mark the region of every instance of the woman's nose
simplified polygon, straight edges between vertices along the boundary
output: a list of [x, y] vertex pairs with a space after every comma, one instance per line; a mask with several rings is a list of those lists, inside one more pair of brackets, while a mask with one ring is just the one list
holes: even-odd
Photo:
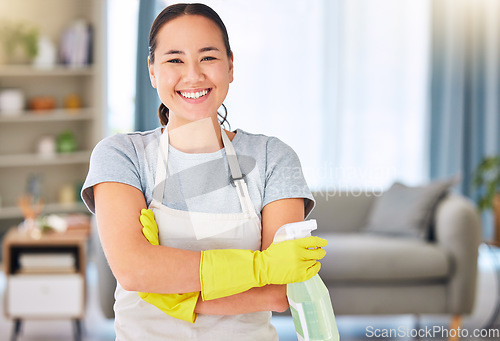
[[200, 66], [196, 63], [192, 63], [187, 66], [187, 68], [185, 76], [186, 81], [193, 82], [193, 83], [198, 81], [203, 80], [204, 76], [203, 72]]

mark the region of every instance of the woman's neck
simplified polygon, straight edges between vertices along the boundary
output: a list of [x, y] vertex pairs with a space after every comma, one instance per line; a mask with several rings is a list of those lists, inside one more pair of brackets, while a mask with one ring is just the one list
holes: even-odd
[[186, 153], [209, 153], [217, 151], [223, 148], [223, 146], [220, 127], [217, 121], [210, 118], [203, 119], [179, 125], [172, 122], [167, 126], [169, 137], [169, 144], [176, 149]]

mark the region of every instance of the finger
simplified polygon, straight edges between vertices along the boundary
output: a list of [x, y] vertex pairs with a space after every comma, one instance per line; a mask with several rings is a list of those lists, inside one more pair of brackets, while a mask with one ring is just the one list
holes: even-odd
[[145, 215], [152, 220], [154, 220], [154, 214], [152, 210], [150, 209], [141, 209], [141, 215]]
[[151, 209], [149, 208], [144, 208], [141, 210], [141, 214], [143, 214], [151, 218], [152, 219], [154, 219], [155, 215]]
[[158, 235], [153, 233], [149, 228], [146, 227], [142, 229], [142, 232], [143, 234], [150, 243], [154, 245], [159, 245], [158, 236]]
[[143, 217], [143, 219], [146, 219], [152, 222], [156, 221], [155, 220], [154, 214], [151, 209], [142, 209], [141, 212], [141, 217]]
[[312, 248], [323, 247], [327, 245], [328, 241], [325, 239], [315, 236], [311, 236], [309, 237], [301, 238], [295, 240], [299, 246], [306, 248]]
[[142, 225], [143, 223], [143, 228], [142, 230], [144, 235], [151, 241], [151, 238], [158, 239], [159, 232], [156, 226], [147, 222], [148, 221], [141, 221]]
[[158, 234], [158, 228], [156, 223], [154, 219], [151, 220], [149, 216], [147, 215], [142, 215], [141, 213], [140, 220], [141, 224], [145, 227], [146, 227], [150, 228], [152, 232]]
[[307, 249], [302, 253], [302, 257], [305, 261], [307, 259], [314, 260], [318, 260], [324, 258], [326, 254], [326, 252], [324, 249], [320, 248], [315, 248], [317, 249]]
[[143, 292], [137, 292], [140, 298], [144, 299], [144, 300], [148, 297], [149, 293]]
[[314, 246], [311, 247], [311, 244], [306, 244], [305, 243], [306, 247], [301, 246], [300, 245], [298, 250], [296, 250], [297, 254], [298, 258], [299, 257], [303, 260], [316, 260], [324, 258], [326, 254], [326, 252], [323, 248]]
[[152, 220], [146, 215], [141, 215], [139, 219], [140, 219], [141, 224], [144, 226], [154, 226], [154, 224]]
[[306, 273], [309, 279], [315, 275], [319, 272], [321, 268], [321, 264], [320, 262], [316, 262], [313, 266], [309, 267], [306, 271]]

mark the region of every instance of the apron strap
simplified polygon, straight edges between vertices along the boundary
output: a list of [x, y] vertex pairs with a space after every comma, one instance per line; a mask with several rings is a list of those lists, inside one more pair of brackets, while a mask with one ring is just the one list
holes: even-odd
[[[255, 214], [255, 209], [251, 200], [246, 182], [244, 180], [238, 161], [236, 153], [232, 144], [222, 126], [221, 127], [221, 136], [225, 150], [231, 176], [232, 183], [236, 188], [243, 213], [251, 215]], [[158, 154], [156, 168], [155, 182], [153, 192], [153, 199], [161, 203], [163, 199], [165, 183], [167, 176], [167, 165], [169, 140], [167, 127], [166, 127], [161, 135], [159, 143]]]
[[153, 199], [161, 203], [163, 199], [164, 190], [167, 174], [167, 168], [166, 164], [168, 159], [168, 134], [166, 126], [160, 138], [157, 157], [156, 171], [155, 180], [153, 191]]
[[236, 153], [232, 144], [223, 128], [221, 127], [221, 134], [223, 143], [226, 150], [226, 154], [232, 178], [235, 181], [243, 178], [242, 175], [237, 158]]
[[246, 215], [250, 215], [255, 214], [255, 209], [252, 202], [249, 194], [248, 187], [244, 179], [239, 179], [234, 181], [235, 187], [237, 188], [237, 192], [240, 202], [242, 208], [242, 212], [246, 214]]
[[244, 181], [235, 150], [232, 143], [229, 139], [225, 131], [221, 125], [221, 134], [223, 143], [226, 151], [226, 155], [228, 162], [229, 167], [231, 174], [232, 181], [237, 189], [238, 196], [241, 204], [242, 210], [245, 214], [251, 214], [255, 212], [255, 209], [251, 200], [246, 182]]

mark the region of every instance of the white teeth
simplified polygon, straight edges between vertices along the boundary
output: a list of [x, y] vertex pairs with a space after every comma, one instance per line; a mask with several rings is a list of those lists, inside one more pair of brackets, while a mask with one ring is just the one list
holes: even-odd
[[193, 93], [185, 92], [181, 92], [181, 95], [186, 98], [195, 99], [197, 99], [206, 95], [207, 93], [208, 95], [208, 90], [202, 90], [204, 91]]

